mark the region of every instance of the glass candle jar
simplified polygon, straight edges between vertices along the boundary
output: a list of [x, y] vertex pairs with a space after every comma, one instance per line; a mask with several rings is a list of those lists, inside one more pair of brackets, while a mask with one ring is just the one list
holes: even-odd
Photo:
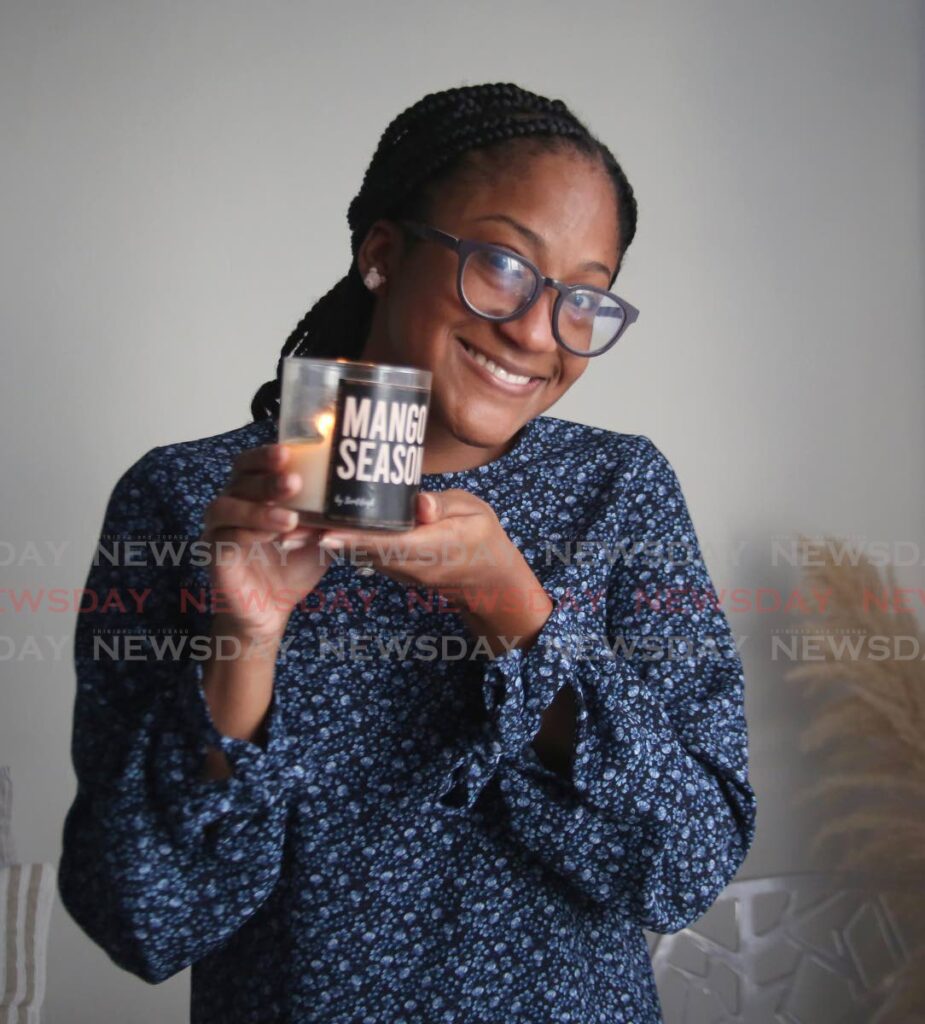
[[300, 512], [300, 520], [307, 524], [401, 531], [415, 527], [415, 500], [420, 487], [432, 374], [428, 370], [338, 359], [288, 357], [283, 360], [278, 441], [293, 452], [287, 469], [300, 475], [303, 483], [298, 493], [280, 503]]

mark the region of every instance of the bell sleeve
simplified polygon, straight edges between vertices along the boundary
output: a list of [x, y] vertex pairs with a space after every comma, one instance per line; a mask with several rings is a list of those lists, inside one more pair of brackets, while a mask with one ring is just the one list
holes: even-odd
[[[202, 687], [205, 651], [188, 632], [190, 617], [179, 609], [183, 575], [168, 559], [155, 559], [145, 542], [177, 533], [168, 513], [169, 499], [156, 491], [149, 478], [156, 448], [123, 473], [110, 495], [98, 547], [83, 592], [73, 646], [76, 683], [71, 749], [78, 790], [64, 821], [58, 888], [63, 904], [78, 925], [122, 968], [152, 983], [163, 981], [227, 940], [267, 900], [279, 876], [287, 813], [286, 795], [300, 769], [287, 758], [290, 742], [275, 693], [268, 717], [266, 747], [217, 732]], [[200, 780], [207, 744], [223, 750], [233, 770], [230, 779]]]
[[[445, 751], [447, 766], [433, 795], [438, 814], [481, 815], [481, 794], [488, 788], [501, 797], [502, 819], [486, 822], [559, 877], [578, 897], [600, 906], [614, 906], [650, 932], [671, 933], [688, 926], [708, 909], [742, 864], [756, 832], [756, 799], [749, 782], [743, 670], [728, 622], [718, 602], [675, 471], [650, 439], [639, 435], [636, 455], [617, 478], [605, 520], [605, 538], [620, 554], [609, 571], [603, 610], [586, 601], [555, 600], [564, 587], [553, 587], [554, 609], [531, 647], [511, 650], [484, 663], [480, 683], [485, 719]], [[543, 766], [532, 747], [544, 711], [567, 683], [574, 689], [577, 707], [576, 737], [569, 779]], [[576, 566], [567, 567], [566, 578], [573, 583]]]

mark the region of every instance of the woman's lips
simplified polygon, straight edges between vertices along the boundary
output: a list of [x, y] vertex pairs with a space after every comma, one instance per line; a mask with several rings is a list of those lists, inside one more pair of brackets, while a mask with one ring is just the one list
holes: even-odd
[[474, 356], [470, 354], [463, 339], [457, 338], [466, 364], [482, 379], [506, 393], [520, 396], [534, 392], [543, 382], [544, 378], [538, 377], [532, 378], [527, 384], [519, 384], [504, 380], [496, 376], [478, 362]]

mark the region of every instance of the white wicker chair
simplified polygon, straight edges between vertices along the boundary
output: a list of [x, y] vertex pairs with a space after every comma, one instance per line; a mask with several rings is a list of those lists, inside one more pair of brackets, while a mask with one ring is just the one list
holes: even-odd
[[45, 991], [47, 938], [52, 906], [55, 896], [56, 868], [50, 863], [17, 864], [11, 828], [12, 790], [10, 771], [7, 766], [0, 766], [0, 923], [0, 1024], [40, 1024]]
[[897, 972], [907, 961], [917, 935], [921, 942], [923, 924], [908, 905], [908, 894], [923, 887], [843, 873], [804, 873], [737, 881], [728, 885], [710, 911], [690, 927], [672, 935], [647, 935], [665, 1024], [873, 1024]]

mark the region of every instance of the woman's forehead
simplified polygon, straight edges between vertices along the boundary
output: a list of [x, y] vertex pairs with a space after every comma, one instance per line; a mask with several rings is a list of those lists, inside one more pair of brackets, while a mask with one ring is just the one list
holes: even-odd
[[506, 238], [522, 240], [537, 256], [545, 256], [547, 248], [574, 250], [583, 262], [599, 262], [612, 269], [616, 264], [618, 232], [616, 192], [609, 176], [601, 165], [581, 154], [539, 153], [516, 162], [498, 163], [493, 174], [462, 175], [447, 183], [448, 187], [438, 193], [433, 212], [445, 229], [482, 234], [500, 230]]

